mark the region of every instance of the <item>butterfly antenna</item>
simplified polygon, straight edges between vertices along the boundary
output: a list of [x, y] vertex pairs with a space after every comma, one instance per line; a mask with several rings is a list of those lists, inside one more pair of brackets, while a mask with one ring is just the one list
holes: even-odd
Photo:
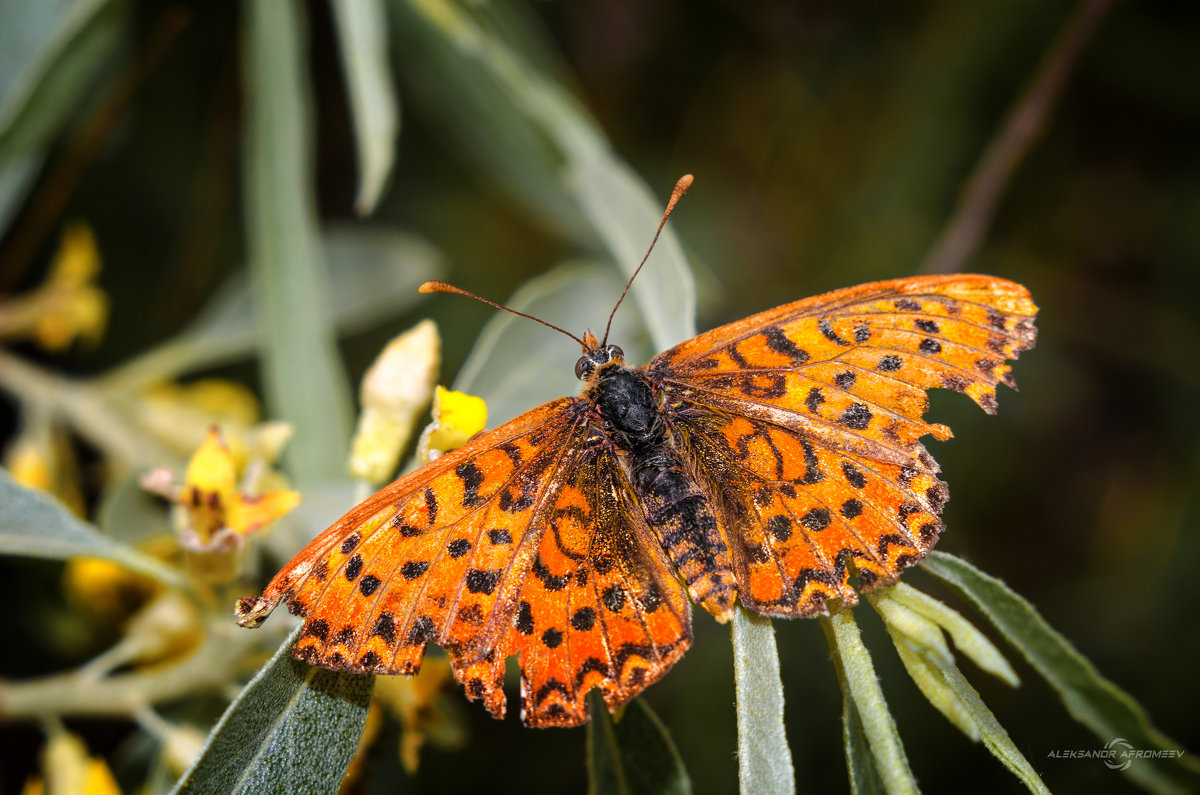
[[616, 311], [626, 296], [634, 280], [648, 259], [668, 218], [679, 200], [692, 185], [694, 178], [692, 174], [685, 174], [677, 182], [648, 249], [644, 257], [627, 282], [610, 315], [605, 330], [602, 346], [606, 344], [612, 321]]
[[532, 315], [518, 311], [439, 280], [425, 281], [418, 289], [418, 292], [427, 294], [438, 293], [448, 293], [466, 296], [515, 315], [529, 319], [562, 333], [580, 344], [585, 351], [589, 348], [582, 339], [559, 327]]

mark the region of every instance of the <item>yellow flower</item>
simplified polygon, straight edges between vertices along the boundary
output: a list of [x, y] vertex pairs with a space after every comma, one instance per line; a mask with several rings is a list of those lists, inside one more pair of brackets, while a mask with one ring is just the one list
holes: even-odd
[[253, 495], [239, 492], [237, 463], [233, 454], [222, 439], [219, 429], [214, 426], [189, 461], [185, 476], [185, 484], [180, 496], [180, 503], [186, 507], [191, 517], [190, 527], [203, 542], [208, 542], [223, 528], [243, 536], [257, 530], [294, 509], [300, 502], [300, 493], [288, 489]]
[[419, 453], [423, 461], [429, 461], [466, 443], [470, 438], [485, 428], [487, 420], [487, 407], [484, 399], [461, 392], [449, 390], [439, 386], [434, 397], [433, 420], [423, 431], [419, 445]]
[[63, 573], [63, 586], [69, 601], [107, 623], [113, 624], [129, 615], [146, 603], [159, 587], [155, 581], [131, 571], [109, 560], [87, 557], [75, 557], [68, 560]]
[[89, 757], [85, 745], [79, 737], [59, 728], [51, 733], [51, 737], [42, 752], [42, 768], [46, 779], [34, 777], [25, 782], [21, 795], [120, 795], [121, 791], [111, 771], [103, 759], [98, 757]]
[[63, 350], [78, 338], [94, 345], [102, 336], [108, 317], [108, 297], [94, 282], [100, 270], [101, 262], [93, 232], [85, 222], [67, 225], [45, 283], [29, 294], [12, 300], [0, 306], [0, 337], [31, 339], [45, 349], [53, 351]]
[[225, 582], [237, 575], [237, 563], [243, 551], [244, 536], [261, 529], [294, 509], [301, 501], [300, 493], [286, 489], [258, 491], [258, 484], [271, 479], [262, 464], [265, 458], [273, 458], [287, 435], [282, 426], [271, 425], [245, 446], [252, 451], [251, 463], [241, 466], [217, 427], [213, 426], [188, 463], [183, 485], [176, 488], [169, 470], [156, 470], [143, 477], [142, 486], [171, 500], [177, 507], [177, 522], [188, 568], [193, 575], [210, 582]]

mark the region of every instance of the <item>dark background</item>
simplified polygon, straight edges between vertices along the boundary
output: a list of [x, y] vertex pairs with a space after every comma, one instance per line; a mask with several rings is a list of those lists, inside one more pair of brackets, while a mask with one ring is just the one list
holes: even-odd
[[[941, 548], [963, 555], [1025, 595], [1106, 674], [1143, 704], [1161, 729], [1188, 748], [1200, 747], [1195, 673], [1200, 653], [1196, 484], [1200, 483], [1197, 425], [1200, 267], [1200, 5], [1128, 1], [1114, 5], [1078, 62], [1045, 131], [1014, 175], [983, 245], [964, 268], [1022, 281], [1041, 307], [1039, 344], [1014, 367], [1022, 392], [1000, 394], [1000, 415], [989, 418], [953, 394], [934, 394], [931, 418], [955, 428], [954, 441], [930, 445], [952, 490]], [[968, 175], [1075, 6], [1059, 0], [906, 3], [589, 1], [535, 3], [527, 7], [562, 55], [558, 73], [609, 136], [615, 150], [663, 197], [680, 173], [695, 173], [697, 182], [671, 221], [700, 274], [702, 329], [827, 289], [916, 273]], [[178, 330], [218, 284], [244, 261], [239, 168], [241, 110], [236, 3], [138, 3], [135, 52], [172, 8], [187, 8], [190, 18], [82, 175], [61, 217], [88, 219], [99, 239], [114, 312], [102, 347], [44, 361], [69, 373], [98, 373]], [[393, 184], [372, 222], [415, 229], [446, 252], [456, 284], [501, 300], [524, 281], [578, 251], [532, 218], [448, 143], [429, 105], [409, 98], [405, 71], [397, 70], [404, 120]], [[694, 649], [646, 696], [670, 728], [698, 792], [726, 792], [737, 787], [732, 672], [727, 631], [699, 613]], [[514, 716], [498, 724], [472, 703], [470, 745], [455, 753], [427, 751], [410, 791], [585, 789], [583, 731], [522, 730]], [[780, 621], [776, 624], [788, 704], [787, 726], [802, 791], [845, 790], [839, 691], [818, 624]], [[1013, 791], [1018, 785], [982, 747], [970, 744], [922, 699], [901, 668], [873, 612], [858, 612], [918, 780], [928, 791]], [[1130, 785], [1099, 762], [1046, 759], [1050, 751], [1103, 745], [1075, 723], [1032, 671], [1013, 658], [1025, 685], [1014, 693], [964, 663], [964, 669], [1051, 789], [1061, 792], [1120, 791]], [[344, 87], [327, 6], [310, 2], [311, 68], [317, 103], [317, 188], [322, 219], [352, 219], [357, 176]], [[357, 375], [391, 334], [426, 315], [437, 318], [445, 338], [447, 383], [489, 314], [481, 305], [446, 298], [426, 301], [390, 325], [344, 342], [349, 370]], [[30, 727], [1, 727], [4, 789], [15, 792], [31, 766], [41, 735]], [[55, 601], [56, 573], [49, 565], [20, 565], [0, 591], [9, 606]], [[68, 666], [24, 634], [4, 640], [4, 671], [24, 675]], [[0, 290], [22, 290], [41, 281], [53, 241], [26, 268], [0, 274]], [[372, 755], [379, 793], [395, 770], [393, 726]], [[127, 731], [122, 724], [71, 722], [102, 751]], [[217, 373], [256, 384], [256, 370], [244, 367]], [[610, 304], [604, 298], [589, 323], [600, 326]], [[943, 593], [917, 572], [905, 581]]]

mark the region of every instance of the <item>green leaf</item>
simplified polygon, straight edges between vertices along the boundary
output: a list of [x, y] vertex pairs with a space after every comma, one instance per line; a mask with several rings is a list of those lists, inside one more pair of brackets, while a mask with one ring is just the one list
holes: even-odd
[[[444, 269], [441, 253], [423, 238], [396, 230], [370, 227], [359, 224], [334, 225], [324, 230], [322, 240], [325, 261], [338, 278], [330, 280], [327, 300], [322, 303], [326, 323], [343, 335], [361, 330], [407, 311], [420, 297], [417, 289], [422, 282], [439, 277]], [[200, 369], [241, 360], [254, 353], [263, 337], [248, 281], [243, 273], [230, 278], [212, 297], [185, 331], [105, 376], [108, 386], [130, 391], [150, 383]]]
[[739, 784], [742, 794], [765, 792], [790, 793], [795, 791], [795, 775], [784, 723], [784, 698], [774, 632], [770, 619], [739, 608], [731, 619], [738, 733]]
[[58, 131], [70, 114], [77, 111], [104, 64], [114, 56], [126, 31], [128, 19], [128, 3], [105, 0], [46, 0], [35, 3], [0, 3], [0, 168], [21, 156], [36, 156]]
[[188, 589], [189, 585], [180, 572], [137, 550], [100, 533], [95, 527], [79, 519], [48, 494], [21, 486], [6, 469], [0, 468], [0, 554], [61, 560], [81, 556], [104, 558], [173, 587]]
[[351, 399], [325, 302], [329, 289], [320, 251], [311, 178], [310, 99], [307, 93], [303, 5], [295, 0], [267, 0], [245, 4], [244, 66], [248, 108], [245, 165], [247, 228], [256, 310], [260, 312], [266, 336], [262, 359], [265, 395], [272, 414], [295, 425], [297, 434], [286, 450], [286, 460], [300, 485], [340, 474], [348, 448], [351, 420]]
[[[484, 4], [469, 9], [449, 0], [408, 0], [394, 4], [401, 20], [396, 35], [412, 47], [401, 45], [411, 79], [424, 84], [433, 109], [450, 115], [446, 130], [501, 178], [497, 181], [582, 244], [592, 244], [597, 238], [628, 276], [646, 251], [669, 194], [669, 185], [653, 191], [613, 152], [601, 129], [569, 92], [545, 76], [550, 71], [521, 50], [538, 37], [520, 18]], [[659, 351], [695, 335], [695, 281], [675, 235], [668, 225], [632, 292]], [[588, 223], [580, 228], [580, 214]]]
[[867, 597], [883, 619], [894, 646], [911, 678], [932, 705], [973, 741], [982, 739], [987, 749], [1034, 793], [1048, 793], [1046, 786], [997, 719], [959, 669], [946, 643], [939, 620], [948, 618], [961, 629], [965, 622], [958, 614], [911, 587], [895, 587], [877, 590]]
[[388, 65], [387, 30], [382, 0], [332, 0], [353, 117], [359, 163], [360, 181], [356, 210], [361, 215], [368, 215], [376, 206], [392, 170], [399, 124], [399, 109]]
[[[524, 411], [549, 400], [579, 392], [580, 385], [573, 368], [580, 355], [579, 346], [558, 333], [523, 318], [497, 311], [486, 325], [454, 384], [454, 388], [481, 396], [488, 402], [489, 426], [494, 427]], [[608, 309], [602, 296], [618, 296], [623, 285], [618, 273], [610, 266], [593, 263], [577, 262], [564, 264], [523, 284], [508, 301], [507, 306], [542, 318], [578, 335], [583, 331], [579, 324], [585, 320], [603, 325]], [[641, 316], [636, 311], [623, 311], [616, 314], [611, 339], [624, 349], [627, 359], [638, 363], [648, 357], [650, 349]]]
[[213, 730], [199, 758], [176, 785], [173, 793], [335, 793], [358, 746], [374, 687], [374, 676], [341, 673], [315, 668], [292, 658], [289, 652], [302, 627], [298, 627], [233, 702]]
[[[920, 565], [963, 595], [975, 605], [1058, 693], [1072, 716], [1106, 743], [1120, 738], [1135, 749], [1168, 753], [1182, 751], [1182, 746], [1164, 735], [1152, 725], [1146, 712], [1133, 698], [1099, 673], [1092, 664], [1046, 622], [1031, 604], [1000, 581], [952, 555], [934, 551]], [[1193, 754], [1184, 753], [1173, 758], [1136, 758], [1124, 772], [1141, 785], [1155, 792], [1179, 792], [1200, 790], [1200, 765]]]
[[[843, 707], [843, 730], [844, 754], [847, 766], [851, 795], [881, 795], [887, 791], [875, 763], [875, 758], [871, 752], [861, 717], [846, 687], [842, 685]], [[838, 681], [844, 681], [840, 675]]]
[[561, 180], [564, 157], [558, 145], [546, 135], [539, 121], [530, 117], [521, 101], [514, 101], [509, 88], [517, 83], [520, 95], [526, 95], [527, 78], [520, 63], [513, 64], [509, 48], [496, 40], [483, 17], [489, 10], [483, 3], [467, 8], [446, 0], [398, 0], [389, 4], [392, 15], [393, 55], [398, 58], [406, 88], [439, 123], [446, 137], [471, 161], [472, 170], [480, 172], [520, 202], [531, 213], [561, 233], [577, 239], [588, 234], [588, 225]]
[[[847, 710], [853, 709], [855, 714], [846, 713], [844, 720], [852, 725], [845, 729], [847, 763], [851, 780], [858, 778], [870, 782], [872, 777], [862, 771], [869, 765], [874, 769], [885, 790], [890, 793], [917, 793], [918, 789], [895, 725], [882, 691], [869, 653], [862, 641], [852, 610], [842, 609], [821, 620], [833, 657]], [[861, 758], [861, 744], [849, 744], [859, 736], [865, 736], [871, 758], [870, 762]], [[853, 727], [854, 722], [862, 728], [860, 733]]]
[[686, 795], [691, 792], [691, 784], [679, 754], [666, 728], [654, 712], [639, 697], [619, 710], [616, 718], [609, 714], [597, 690], [589, 694], [590, 721], [587, 725], [589, 792], [593, 795]]

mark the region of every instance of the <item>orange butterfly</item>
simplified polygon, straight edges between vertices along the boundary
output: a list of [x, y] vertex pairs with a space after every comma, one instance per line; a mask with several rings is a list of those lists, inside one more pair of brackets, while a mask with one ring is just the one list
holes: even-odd
[[[342, 671], [414, 674], [430, 640], [444, 647], [467, 694], [503, 718], [505, 659], [519, 654], [523, 721], [530, 726], [572, 726], [587, 721], [586, 692], [597, 686], [611, 711], [660, 678], [691, 645], [689, 598], [725, 622], [738, 606], [770, 616], [803, 617], [826, 613], [831, 600], [853, 606], [862, 590], [892, 582], [937, 542], [947, 490], [919, 437], [950, 438], [949, 427], [923, 422], [931, 386], [962, 392], [994, 414], [996, 383], [1014, 386], [1007, 361], [1034, 345], [1036, 307], [1023, 286], [989, 276], [952, 274], [875, 282], [791, 303], [707, 332], [655, 356], [644, 368], [627, 367], [620, 349], [585, 333], [576, 370], [584, 391], [540, 406], [392, 483], [333, 524], [276, 575], [261, 597], [241, 599], [236, 610], [242, 626], [258, 626], [282, 599], [306, 624], [292, 654], [315, 665]], [[463, 292], [436, 282], [427, 290]]]

